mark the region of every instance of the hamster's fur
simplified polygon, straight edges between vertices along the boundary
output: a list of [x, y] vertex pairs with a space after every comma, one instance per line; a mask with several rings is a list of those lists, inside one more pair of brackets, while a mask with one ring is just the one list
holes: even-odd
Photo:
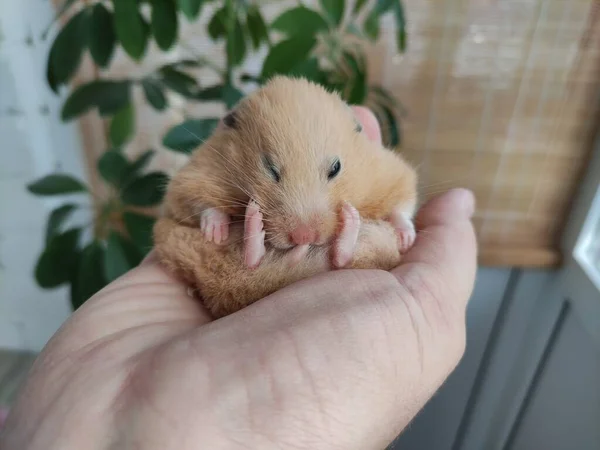
[[[199, 228], [180, 225], [170, 218], [160, 218], [155, 227], [155, 245], [160, 259], [169, 271], [196, 289], [205, 307], [217, 318], [233, 313], [299, 280], [331, 270], [332, 266], [328, 246], [312, 247], [304, 258], [295, 264], [290, 263], [290, 252], [269, 247], [256, 270], [247, 268], [244, 262], [243, 239], [243, 230], [241, 226], [232, 227], [229, 245], [221, 246], [205, 240]], [[401, 257], [394, 228], [390, 223], [382, 221], [368, 221], [362, 223], [357, 243], [352, 260], [345, 268], [390, 270], [399, 264]]]
[[[230, 313], [294, 281], [330, 269], [329, 249], [340, 229], [340, 209], [345, 202], [355, 207], [363, 220], [355, 253], [349, 267], [391, 268], [401, 260], [394, 227], [387, 223], [410, 222], [416, 206], [416, 172], [401, 156], [370, 140], [360, 129], [351, 109], [339, 96], [303, 79], [275, 77], [262, 88], [244, 99], [222, 122], [213, 135], [192, 154], [189, 162], [169, 183], [165, 203], [166, 217], [159, 220], [155, 229], [156, 247], [163, 263], [199, 289], [206, 305], [217, 316]], [[246, 208], [251, 199], [257, 203], [263, 216], [266, 253], [256, 270], [245, 267], [243, 224]], [[297, 244], [311, 244], [311, 251], [292, 270], [282, 269], [286, 251]], [[332, 177], [336, 163], [340, 162], [340, 170]]]

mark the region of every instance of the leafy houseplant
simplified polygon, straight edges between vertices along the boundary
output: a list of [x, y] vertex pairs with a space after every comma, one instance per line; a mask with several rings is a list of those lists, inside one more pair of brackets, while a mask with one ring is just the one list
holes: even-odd
[[[320, 0], [318, 7], [312, 8], [299, 4], [283, 12], [270, 23], [265, 22], [259, 3], [248, 0], [226, 0], [221, 3], [210, 0], [66, 0], [56, 16], [68, 18], [55, 37], [49, 54], [46, 73], [49, 86], [56, 92], [71, 81], [80, 66], [84, 53], [89, 52], [95, 64], [102, 69], [109, 66], [116, 48], [120, 46], [130, 58], [138, 62], [144, 58], [150, 41], [154, 40], [160, 50], [167, 51], [178, 43], [179, 22], [182, 15], [189, 21], [195, 21], [208, 9], [205, 4], [214, 3], [206, 30], [211, 41], [224, 43], [226, 62], [223, 68], [202, 55], [162, 66], [138, 79], [100, 79], [75, 87], [63, 105], [62, 120], [72, 120], [93, 109], [110, 122], [109, 133], [111, 147], [97, 160], [97, 171], [110, 192], [105, 198], [100, 198], [84, 183], [65, 173], [50, 174], [29, 184], [27, 189], [37, 196], [94, 195], [94, 216], [90, 226], [69, 226], [69, 219], [80, 206], [69, 201], [50, 212], [47, 224], [45, 247], [38, 259], [35, 270], [36, 281], [43, 289], [69, 284], [74, 309], [108, 283], [138, 264], [152, 246], [152, 228], [155, 219], [148, 209], [160, 205], [168, 178], [165, 173], [144, 171], [155, 152], [150, 150], [130, 161], [122, 151], [135, 133], [132, 89], [137, 86], [143, 90], [147, 102], [155, 109], [161, 111], [169, 107], [167, 92], [174, 93], [191, 102], [219, 102], [229, 109], [245, 95], [240, 88], [248, 84], [260, 85], [276, 74], [303, 76], [339, 92], [348, 103], [369, 105], [381, 121], [387, 143], [396, 147], [400, 137], [397, 119], [401, 107], [386, 90], [369, 82], [364, 44], [378, 40], [380, 32], [380, 18], [388, 13], [394, 15], [397, 50], [404, 51], [406, 43], [405, 17], [401, 0], [358, 0], [352, 5], [346, 5], [344, 0]], [[166, 132], [162, 145], [176, 152], [189, 153], [210, 135], [218, 122], [216, 117], [190, 118]], [[261, 71], [255, 74], [239, 73], [246, 56], [262, 48], [268, 49]], [[196, 68], [212, 70], [220, 80], [216, 85], [203, 86], [188, 72]]]

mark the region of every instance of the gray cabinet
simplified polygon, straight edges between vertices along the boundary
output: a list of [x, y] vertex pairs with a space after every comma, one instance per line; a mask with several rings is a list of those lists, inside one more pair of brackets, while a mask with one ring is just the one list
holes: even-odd
[[529, 388], [506, 442], [505, 448], [515, 450], [543, 449], [548, 450], [577, 449], [600, 449], [600, 349], [586, 331], [577, 314], [567, 301], [562, 310], [548, 346], [537, 372]]

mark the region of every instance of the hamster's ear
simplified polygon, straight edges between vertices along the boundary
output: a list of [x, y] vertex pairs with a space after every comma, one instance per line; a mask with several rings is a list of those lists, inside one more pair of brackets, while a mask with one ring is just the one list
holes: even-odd
[[382, 140], [381, 129], [379, 123], [376, 117], [373, 112], [369, 109], [365, 107], [361, 106], [353, 106], [351, 107], [358, 122], [361, 126], [368, 138], [372, 141], [378, 144], [382, 144]]
[[361, 133], [363, 131], [363, 127], [361, 123], [356, 118], [355, 130], [357, 133]]
[[227, 128], [236, 129], [238, 125], [237, 114], [235, 110], [231, 110], [233, 111], [228, 112], [226, 116], [221, 120], [221, 125]]
[[348, 103], [344, 102], [345, 105], [347, 110], [354, 121], [355, 125], [355, 130], [358, 134], [359, 133], [363, 131], [363, 127], [359, 118], [357, 114], [356, 113], [355, 108], [348, 104]]

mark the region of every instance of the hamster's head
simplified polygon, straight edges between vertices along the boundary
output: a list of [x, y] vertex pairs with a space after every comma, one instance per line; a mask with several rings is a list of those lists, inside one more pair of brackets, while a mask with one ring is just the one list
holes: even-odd
[[304, 244], [323, 245], [331, 241], [338, 229], [339, 210], [345, 200], [356, 206], [366, 200], [365, 183], [372, 183], [377, 174], [370, 174], [369, 162], [377, 151], [392, 153], [367, 138], [349, 106], [338, 96], [307, 80], [276, 77], [255, 93], [245, 98], [223, 120], [217, 131], [219, 141], [229, 149], [228, 170], [245, 194], [257, 202], [263, 215], [266, 239], [274, 247], [283, 249]]

